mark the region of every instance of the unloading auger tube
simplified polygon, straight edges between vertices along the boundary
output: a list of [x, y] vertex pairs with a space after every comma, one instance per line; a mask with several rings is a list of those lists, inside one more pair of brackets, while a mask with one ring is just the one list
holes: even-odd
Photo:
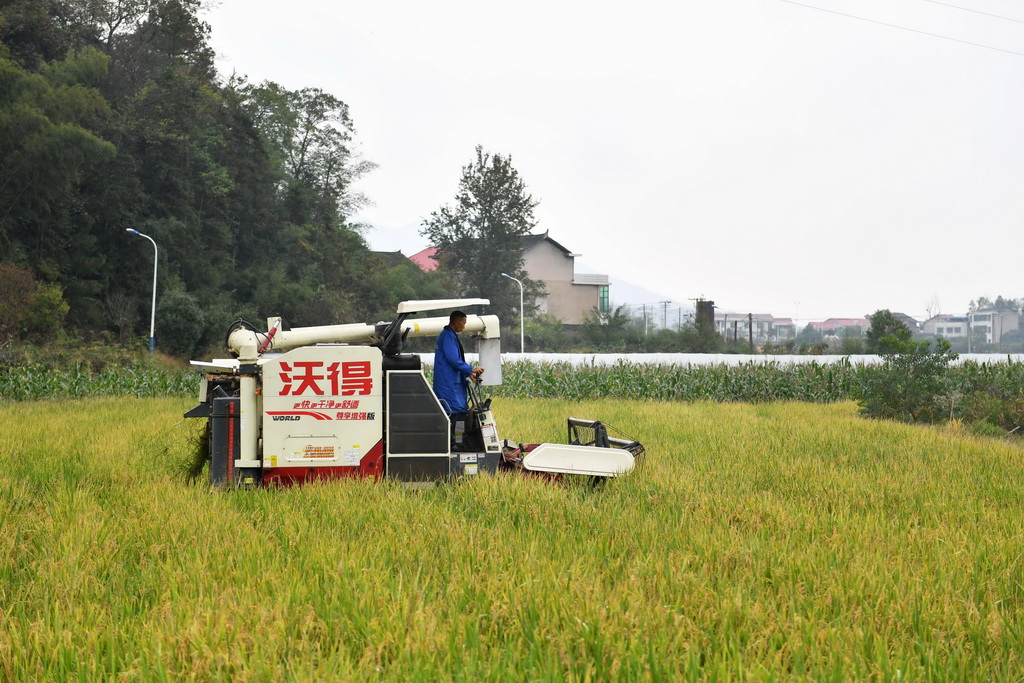
[[[500, 442], [489, 401], [481, 402], [475, 391], [470, 391], [472, 405], [467, 413], [447, 415], [427, 381], [419, 355], [401, 353], [407, 336], [438, 336], [450, 317], [412, 318], [417, 312], [488, 305], [487, 299], [448, 299], [401, 302], [395, 321], [283, 329], [281, 318], [269, 318], [266, 332], [258, 332], [246, 323], [231, 328], [226, 344], [235, 358], [191, 362], [202, 373], [198, 405], [185, 417], [206, 417], [211, 484], [259, 485], [338, 477], [385, 476], [416, 484], [507, 468], [540, 472], [610, 477], [630, 471], [643, 449], [636, 441], [615, 439], [594, 445], [538, 444], [524, 447], [507, 440]], [[478, 339], [480, 364], [487, 368], [482, 378], [486, 386], [502, 382], [499, 321], [495, 315], [469, 315], [463, 336]]]

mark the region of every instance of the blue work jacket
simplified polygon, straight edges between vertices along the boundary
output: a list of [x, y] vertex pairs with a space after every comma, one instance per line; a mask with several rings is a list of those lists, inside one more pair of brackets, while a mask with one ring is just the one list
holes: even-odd
[[465, 381], [472, 373], [472, 366], [466, 362], [463, 349], [456, 333], [446, 325], [438, 336], [435, 349], [433, 375], [433, 390], [445, 410], [450, 414], [467, 412], [468, 408], [467, 403]]

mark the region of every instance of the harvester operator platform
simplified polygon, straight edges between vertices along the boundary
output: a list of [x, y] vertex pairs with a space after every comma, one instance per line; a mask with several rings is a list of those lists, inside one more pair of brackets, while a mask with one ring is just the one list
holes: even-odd
[[484, 368], [480, 366], [473, 366], [466, 362], [464, 351], [458, 336], [466, 326], [467, 316], [461, 311], [456, 310], [450, 314], [449, 321], [437, 338], [435, 350], [433, 374], [433, 390], [446, 412], [450, 415], [466, 413], [468, 409], [465, 381], [468, 377], [478, 384]]

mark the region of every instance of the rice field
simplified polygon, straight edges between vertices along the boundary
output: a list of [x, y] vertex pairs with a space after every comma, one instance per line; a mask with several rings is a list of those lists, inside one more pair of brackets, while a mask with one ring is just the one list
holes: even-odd
[[1024, 649], [1024, 458], [1014, 442], [971, 436], [957, 426], [920, 427], [859, 419], [854, 404], [662, 402], [639, 400], [496, 399], [501, 435], [531, 441], [561, 430], [565, 415], [599, 418], [644, 441], [649, 451], [644, 469], [599, 488], [508, 477], [483, 477], [420, 491], [369, 481], [333, 482], [286, 490], [218, 492], [185, 480], [196, 423], [179, 418], [192, 399], [123, 397], [0, 403], [0, 680], [250, 680], [670, 680], [803, 678], [840, 680], [1019, 679]]

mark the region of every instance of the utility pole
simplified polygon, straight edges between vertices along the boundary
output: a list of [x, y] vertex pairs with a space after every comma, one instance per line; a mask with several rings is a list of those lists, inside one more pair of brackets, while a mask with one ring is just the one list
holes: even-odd
[[969, 311], [968, 314], [968, 337], [967, 352], [970, 354], [972, 351], [973, 327], [973, 313]]
[[754, 352], [753, 329], [752, 313], [748, 313], [748, 321], [749, 343], [749, 349], [751, 354], [755, 353]]
[[667, 330], [667, 310], [668, 306], [672, 301], [664, 300], [660, 302], [663, 307], [663, 315], [662, 328]]

